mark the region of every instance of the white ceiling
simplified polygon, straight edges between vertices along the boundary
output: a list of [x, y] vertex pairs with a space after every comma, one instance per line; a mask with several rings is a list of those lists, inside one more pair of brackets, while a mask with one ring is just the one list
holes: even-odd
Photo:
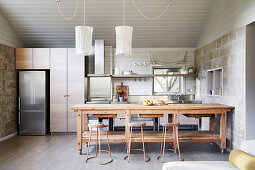
[[[208, 16], [213, 0], [173, 0], [168, 10], [165, 14], [155, 21], [148, 20], [142, 17], [135, 9], [130, 0], [126, 0], [126, 25], [134, 26], [133, 41], [133, 47], [196, 47], [200, 35], [207, 21]], [[83, 25], [83, 0], [80, 0], [80, 2], [77, 14], [70, 22], [63, 19], [57, 9], [56, 0], [0, 0], [0, 9], [8, 19], [26, 47], [74, 47], [75, 42], [74, 33], [74, 27], [78, 25]], [[107, 45], [115, 46], [115, 32], [114, 27], [123, 24], [123, 0], [86, 0], [86, 25], [94, 27], [93, 39], [104, 39]], [[144, 14], [153, 17], [159, 15], [164, 9], [168, 2], [167, 0], [134, 0]], [[73, 14], [77, 0], [61, 0], [62, 11], [67, 17]]]

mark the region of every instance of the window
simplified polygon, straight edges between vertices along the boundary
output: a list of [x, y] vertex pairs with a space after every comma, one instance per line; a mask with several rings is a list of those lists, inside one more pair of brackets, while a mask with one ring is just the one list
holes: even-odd
[[[160, 77], [154, 77], [154, 93], [176, 93], [181, 91], [180, 85], [181, 85], [180, 81], [180, 77], [178, 76], [164, 76]], [[177, 68], [154, 68], [153, 70], [153, 74], [158, 74], [156, 75], [163, 74], [171, 74], [169, 75], [175, 74], [179, 74], [179, 69]]]

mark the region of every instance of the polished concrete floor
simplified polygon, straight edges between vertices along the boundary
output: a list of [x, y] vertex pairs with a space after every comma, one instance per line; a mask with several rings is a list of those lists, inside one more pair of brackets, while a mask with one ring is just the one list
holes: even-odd
[[[105, 165], [99, 165], [98, 163], [99, 159], [91, 159], [87, 164], [85, 161], [85, 155], [79, 155], [79, 153], [76, 149], [76, 135], [52, 135], [50, 136], [16, 136], [0, 143], [0, 170], [14, 169], [35, 170], [43, 169], [52, 170], [60, 170], [64, 169], [69, 170], [81, 169], [96, 170], [100, 169], [101, 170], [107, 169], [116, 170], [132, 170], [130, 169], [139, 170], [156, 170], [161, 169], [163, 164], [159, 162], [156, 158], [158, 156], [160, 149], [160, 143], [146, 143], [146, 149], [147, 155], [151, 158], [151, 162], [143, 162], [143, 154], [135, 150], [131, 156], [131, 163], [126, 163], [123, 159], [126, 154], [125, 149], [125, 143], [110, 143], [112, 153], [113, 161], [111, 164]], [[211, 146], [210, 143], [181, 143], [181, 147], [182, 157], [187, 161], [224, 161], [228, 159], [228, 153], [222, 154], [217, 146]], [[178, 161], [174, 153], [167, 151], [165, 159], [166, 162], [173, 161]], [[91, 154], [95, 154], [95, 146], [94, 143], [91, 147]], [[107, 152], [102, 154], [104, 160], [108, 158]], [[103, 143], [101, 148], [106, 149], [107, 144]], [[141, 144], [134, 144], [133, 147], [141, 147]], [[84, 145], [83, 153], [86, 154], [86, 148]]]

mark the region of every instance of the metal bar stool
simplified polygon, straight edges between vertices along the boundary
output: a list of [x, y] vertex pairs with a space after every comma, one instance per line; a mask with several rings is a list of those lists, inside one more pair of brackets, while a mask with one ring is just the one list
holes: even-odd
[[[111, 156], [111, 154], [109, 142], [107, 129], [108, 125], [102, 124], [88, 124], [88, 127], [91, 128], [90, 131], [88, 146], [87, 155], [86, 163], [87, 163], [89, 159], [96, 158], [98, 153], [98, 141], [99, 143], [99, 163], [102, 165], [108, 164], [112, 162], [113, 160]], [[89, 153], [89, 149], [91, 140], [92, 130], [94, 128], [96, 128], [97, 129], [96, 134], [97, 138], [96, 136], [96, 156], [92, 157], [88, 157]], [[100, 128], [105, 128], [106, 135], [108, 144], [108, 151], [106, 150], [101, 150], [101, 137], [100, 130], [101, 132]], [[103, 163], [101, 161], [101, 151], [108, 152], [109, 152], [110, 158], [111, 160], [107, 162]]]
[[[183, 160], [185, 159], [181, 158], [181, 155], [179, 145], [179, 141], [178, 128], [180, 124], [181, 123], [166, 123], [162, 124], [163, 128], [162, 139], [161, 145], [160, 156], [157, 157], [158, 160], [160, 160], [162, 152], [163, 150], [163, 157], [161, 161], [162, 162], [164, 162], [164, 154], [165, 150], [175, 151], [173, 152], [175, 152], [177, 157], [178, 157], [180, 161], [185, 161]], [[173, 127], [173, 134], [174, 142], [173, 142], [176, 147], [174, 148], [176, 149], [165, 149], [165, 143], [166, 137], [167, 127]], [[178, 155], [177, 152], [177, 147], [178, 149]]]
[[[143, 127], [146, 126], [146, 123], [128, 123], [128, 127], [130, 128], [129, 143], [128, 148], [128, 156], [127, 156], [123, 159], [126, 160], [128, 158], [128, 162], [130, 162], [130, 156], [131, 150], [139, 150], [144, 152], [144, 160], [145, 162], [149, 162], [150, 160], [150, 158], [148, 157], [146, 157], [145, 149], [144, 140]], [[132, 137], [133, 126], [134, 127], [140, 127], [141, 129], [142, 141], [143, 145], [143, 149], [131, 149]]]

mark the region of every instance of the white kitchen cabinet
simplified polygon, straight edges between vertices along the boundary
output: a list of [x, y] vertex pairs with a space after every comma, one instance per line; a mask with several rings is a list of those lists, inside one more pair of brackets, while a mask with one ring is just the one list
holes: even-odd
[[68, 96], [69, 94], [68, 101], [68, 132], [76, 132], [77, 127], [76, 123], [77, 118], [76, 114], [77, 115], [72, 109], [71, 111], [71, 106], [72, 106], [79, 103], [84, 103], [84, 57], [78, 56], [76, 56], [74, 47], [73, 49], [69, 48], [68, 51]]
[[50, 52], [49, 48], [16, 48], [16, 69], [49, 69], [50, 67]]
[[50, 67], [50, 49], [48, 48], [33, 48], [33, 59], [32, 57], [33, 65], [33, 69], [49, 69]]
[[67, 68], [68, 70], [67, 61], [68, 57], [66, 48], [58, 48], [56, 49], [50, 49], [51, 60], [50, 75], [50, 131], [53, 132], [67, 132], [67, 122], [68, 124], [67, 115], [67, 109], [68, 99], [66, 95], [67, 95]]
[[32, 69], [32, 48], [16, 48], [16, 69]]
[[51, 93], [50, 97], [51, 103], [51, 113], [50, 111], [51, 119], [50, 125], [51, 127], [51, 132], [76, 132], [76, 114], [73, 110], [69, 109], [74, 105], [78, 103], [84, 103], [84, 57], [76, 56], [75, 53], [75, 49], [50, 49], [50, 53], [51, 65], [50, 69], [51, 81], [50, 79]]

